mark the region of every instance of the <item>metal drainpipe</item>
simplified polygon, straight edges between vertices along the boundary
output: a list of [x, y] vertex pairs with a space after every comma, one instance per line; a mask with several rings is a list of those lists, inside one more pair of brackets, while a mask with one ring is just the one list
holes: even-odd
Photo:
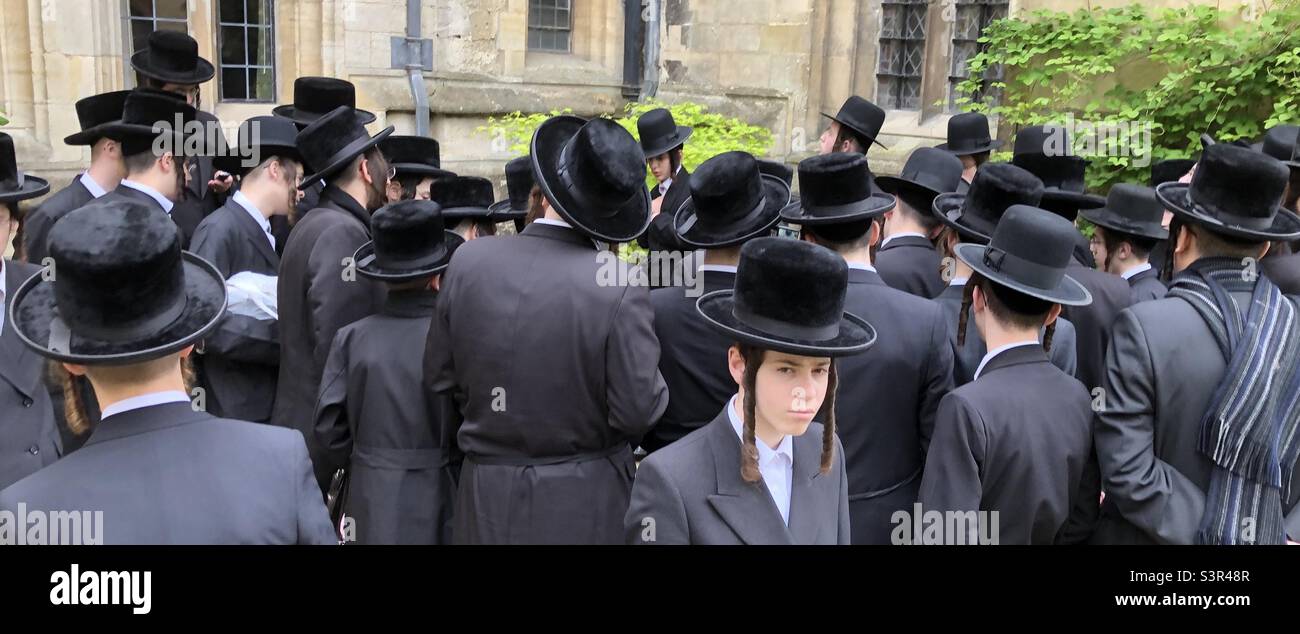
[[423, 70], [420, 63], [421, 15], [421, 0], [407, 0], [407, 34], [408, 46], [412, 52], [406, 66], [409, 82], [415, 105], [415, 135], [423, 137], [429, 137], [429, 103], [423, 75]]
[[642, 14], [645, 19], [645, 43], [643, 47], [643, 77], [641, 93], [641, 99], [652, 98], [656, 96], [659, 85], [660, 31], [660, 0], [643, 0], [646, 11]]

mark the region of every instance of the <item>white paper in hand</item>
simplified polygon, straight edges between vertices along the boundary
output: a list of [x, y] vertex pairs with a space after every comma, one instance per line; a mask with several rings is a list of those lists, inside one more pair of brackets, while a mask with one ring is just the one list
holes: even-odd
[[262, 320], [278, 320], [277, 303], [277, 277], [249, 272], [239, 272], [226, 281], [228, 301], [227, 308], [229, 312]]

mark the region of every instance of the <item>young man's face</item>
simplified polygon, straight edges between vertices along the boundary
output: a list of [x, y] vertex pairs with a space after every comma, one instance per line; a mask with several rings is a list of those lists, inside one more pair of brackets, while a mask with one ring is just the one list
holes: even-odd
[[0, 257], [2, 257], [5, 251], [12, 242], [12, 240], [18, 229], [16, 217], [11, 212], [10, 203], [0, 203]]
[[821, 135], [819, 139], [820, 144], [819, 149], [820, 154], [827, 154], [836, 152], [835, 143], [839, 136], [840, 130], [840, 124], [835, 121], [831, 121]]
[[651, 172], [659, 183], [663, 183], [672, 177], [672, 171], [671, 158], [669, 153], [665, 153], [650, 158], [646, 161]]
[[1104, 228], [1096, 226], [1093, 234], [1089, 242], [1089, 247], [1096, 263], [1098, 269], [1106, 273], [1105, 265], [1108, 255], [1104, 239]]
[[[831, 362], [830, 358], [801, 356], [768, 350], [765, 354], [755, 377], [755, 423], [761, 437], [763, 428], [781, 435], [799, 436], [806, 432], [820, 408], [825, 398]], [[744, 380], [744, 360], [734, 346], [730, 352], [731, 371], [738, 384]]]
[[180, 95], [184, 97], [188, 105], [196, 107], [199, 93], [199, 85], [195, 84], [179, 84], [167, 83], [163, 85], [162, 90]]

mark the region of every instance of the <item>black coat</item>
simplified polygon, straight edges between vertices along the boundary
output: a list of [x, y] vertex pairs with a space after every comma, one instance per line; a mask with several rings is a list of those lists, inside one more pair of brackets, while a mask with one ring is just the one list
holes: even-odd
[[952, 389], [953, 354], [942, 308], [938, 304], [886, 286], [875, 272], [850, 268], [845, 310], [867, 320], [877, 328], [877, 343], [867, 353], [842, 358], [837, 363], [836, 432], [843, 443], [848, 474], [848, 494], [853, 544], [889, 544], [893, 512], [911, 509], [920, 486], [922, 468], [941, 399]]
[[455, 438], [465, 458], [458, 489], [453, 532], [455, 543], [621, 543], [634, 469], [629, 443], [642, 436], [661, 415], [670, 397], [657, 367], [659, 354], [648, 290], [641, 284], [600, 284], [602, 266], [610, 266], [616, 257], [573, 229], [533, 222], [520, 235], [482, 238], [461, 245], [444, 277], [426, 348], [425, 377], [434, 393], [453, 395], [464, 421]]
[[345, 513], [356, 520], [356, 541], [361, 544], [450, 544], [450, 523], [455, 483], [446, 448], [450, 443], [442, 409], [449, 405], [448, 399], [436, 395], [432, 401], [422, 388], [424, 348], [413, 344], [426, 340], [437, 297], [433, 291], [409, 291], [389, 294], [382, 311], [338, 330], [325, 369], [316, 415], [315, 432], [328, 469], [350, 468]]
[[[656, 252], [665, 253], [669, 252], [686, 253], [695, 249], [681, 242], [674, 229], [674, 217], [677, 210], [690, 196], [690, 174], [683, 166], [678, 172], [666, 194], [661, 194], [658, 185], [651, 189], [651, 200], [664, 199], [659, 212], [652, 220], [645, 232], [637, 238], [638, 245], [649, 250], [652, 254]], [[677, 260], [661, 259], [665, 264], [663, 269], [648, 269], [647, 273], [653, 276], [650, 281], [652, 288], [675, 285], [677, 279], [683, 275]]]
[[[136, 203], [143, 203], [151, 208], [167, 213], [177, 225], [182, 249], [189, 250], [191, 238], [202, 217], [190, 217], [186, 211], [182, 211], [174, 204], [170, 213], [165, 210], [153, 197], [142, 191], [126, 186], [120, 186], [108, 193], [99, 201], [127, 200]], [[177, 215], [178, 210], [182, 213]]]
[[[1096, 446], [1106, 493], [1093, 542], [1107, 544], [1192, 544], [1202, 519], [1214, 465], [1198, 448], [1203, 418], [1211, 399], [1223, 381], [1227, 365], [1207, 324], [1187, 300], [1172, 297], [1139, 303], [1121, 312], [1114, 326], [1105, 368], [1105, 401], [1096, 420]], [[1293, 539], [1300, 537], [1300, 469], [1296, 469], [1289, 485], [1290, 497], [1282, 500], [1287, 532]], [[1250, 295], [1235, 292], [1231, 296], [1244, 313], [1249, 306]]]
[[[208, 410], [216, 416], [259, 422], [269, 421], [275, 396], [280, 353], [278, 321], [270, 319], [263, 320], [227, 312], [218, 328], [204, 338], [203, 353], [198, 358], [203, 385], [207, 388]], [[278, 274], [279, 258], [259, 224], [246, 211], [232, 200], [202, 221], [195, 234], [191, 251], [216, 265], [225, 279], [244, 271], [273, 276]]]
[[369, 213], [347, 193], [331, 186], [326, 189], [321, 205], [298, 223], [291, 235], [282, 260], [278, 282], [278, 303], [281, 349], [277, 388], [271, 421], [275, 424], [303, 432], [317, 469], [317, 479], [324, 491], [332, 475], [324, 466], [314, 432], [315, 408], [325, 363], [335, 335], [340, 328], [379, 311], [384, 295], [382, 286], [356, 273], [350, 265], [354, 251], [370, 239]]
[[936, 297], [943, 291], [945, 284], [941, 276], [942, 257], [929, 240], [923, 237], [913, 236], [902, 236], [892, 240], [878, 250], [874, 264], [882, 280], [891, 287], [927, 299]]
[[1078, 543], [1086, 539], [1096, 520], [1100, 490], [1093, 448], [1091, 398], [1081, 383], [1050, 364], [1040, 346], [1028, 346], [1009, 349], [991, 358], [978, 379], [953, 391], [941, 403], [918, 500], [923, 512], [998, 511], [998, 537], [1001, 544]]
[[1259, 260], [1259, 267], [1262, 274], [1270, 279], [1281, 289], [1284, 294], [1295, 295], [1300, 295], [1300, 253], [1282, 255], [1269, 256]]
[[1131, 290], [1132, 303], [1135, 304], [1139, 302], [1163, 298], [1169, 290], [1160, 279], [1156, 270], [1148, 269], [1134, 275], [1127, 280]]
[[[184, 237], [183, 245], [189, 245], [196, 229], [202, 220], [222, 206], [226, 196], [209, 189], [208, 184], [217, 171], [211, 156], [199, 156], [188, 159], [192, 166], [189, 184], [182, 188], [182, 192], [172, 211], [173, 219], [181, 229]], [[199, 110], [198, 119], [206, 125], [220, 126], [220, 122], [213, 114]]]
[[1, 308], [5, 311], [4, 323], [0, 331], [0, 490], [59, 459], [63, 447], [52, 403], [52, 395], [47, 383], [47, 362], [21, 342], [13, 329], [8, 310], [14, 293], [22, 282], [41, 271], [40, 267], [6, 260], [3, 263], [6, 292]]
[[735, 272], [706, 270], [699, 273], [703, 288], [697, 293], [686, 287], [651, 290], [650, 299], [654, 312], [654, 329], [660, 345], [659, 369], [667, 386], [670, 399], [659, 420], [641, 441], [641, 446], [651, 453], [708, 424], [736, 390], [737, 386], [728, 369], [727, 350], [735, 341], [713, 329], [695, 309], [697, 298], [706, 293], [734, 288]]
[[641, 462], [624, 522], [625, 538], [628, 544], [693, 545], [849, 545], [849, 514], [842, 446], [836, 438], [833, 465], [826, 475], [819, 473], [824, 426], [814, 421], [802, 435], [792, 438], [793, 457], [788, 526], [764, 482], [744, 482], [740, 469], [741, 441], [724, 408], [710, 423]]
[[[953, 375], [955, 387], [970, 383], [982, 359], [987, 352], [987, 348], [976, 326], [973, 314], [968, 315], [966, 334], [963, 346], [957, 344], [957, 331], [964, 287], [960, 285], [950, 285], [934, 300], [943, 307], [949, 331], [949, 340], [954, 352]], [[1078, 369], [1075, 326], [1067, 319], [1058, 317], [1050, 351], [1050, 362], [1070, 376], [1077, 376]]]
[[68, 213], [94, 200], [93, 194], [80, 182], [80, 174], [66, 186], [46, 199], [30, 214], [24, 219], [24, 242], [27, 261], [34, 264], [41, 265], [43, 259], [48, 256], [47, 243], [49, 233], [54, 223]]
[[1072, 322], [1077, 332], [1077, 348], [1078, 370], [1075, 375], [1090, 391], [1101, 385], [1106, 351], [1109, 339], [1110, 328], [1120, 311], [1132, 304], [1133, 294], [1127, 282], [1120, 277], [1089, 268], [1075, 261], [1067, 269], [1067, 274], [1087, 288], [1092, 296], [1091, 304], [1084, 306], [1063, 306], [1061, 315]]
[[0, 492], [0, 510], [13, 512], [21, 502], [31, 511], [99, 510], [103, 512], [103, 544], [334, 544], [338, 542], [319, 492], [312, 479], [310, 462], [299, 434], [269, 426], [215, 418], [185, 402], [151, 406], [114, 415], [95, 429], [81, 449]]

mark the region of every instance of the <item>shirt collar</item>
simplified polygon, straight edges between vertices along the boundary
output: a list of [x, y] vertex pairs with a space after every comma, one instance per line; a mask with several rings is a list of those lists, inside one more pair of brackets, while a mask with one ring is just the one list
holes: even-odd
[[909, 237], [916, 237], [926, 239], [927, 237], [923, 234], [915, 232], [898, 232], [900, 233], [892, 234], [884, 239], [880, 246], [882, 248], [896, 238]]
[[6, 264], [3, 257], [0, 257], [0, 332], [3, 332], [3, 328], [5, 319], [5, 315], [7, 312], [7, 285], [5, 271]]
[[859, 263], [855, 262], [848, 262], [848, 268], [851, 269], [863, 270], [867, 271], [876, 272], [876, 268], [872, 265]]
[[1137, 265], [1121, 274], [1123, 279], [1128, 280], [1137, 274], [1153, 269], [1152, 265], [1148, 262], [1146, 262], [1141, 264]]
[[1036, 340], [1021, 341], [1008, 344], [999, 347], [986, 353], [977, 368], [972, 380], [977, 380], [986, 364], [996, 356], [1006, 351], [1014, 348], [1032, 345], [1040, 345], [1040, 341]]
[[258, 224], [271, 240], [272, 246], [274, 249], [274, 239], [271, 233], [271, 226], [269, 220], [263, 214], [242, 191], [236, 191], [231, 198], [232, 201], [244, 209]]
[[[791, 435], [784, 435], [777, 448], [773, 449], [769, 447], [760, 439], [756, 438], [756, 444], [758, 451], [760, 464], [766, 464], [779, 455], [784, 457], [793, 462], [792, 439]], [[727, 404], [727, 411], [730, 423], [737, 434], [743, 442], [743, 423], [739, 414], [738, 395], [733, 395]]]
[[171, 213], [174, 203], [156, 190], [146, 185], [127, 179], [122, 179], [120, 186], [128, 187], [144, 193], [151, 197], [169, 214]]
[[104, 408], [101, 415], [101, 421], [112, 416], [134, 410], [169, 403], [187, 403], [191, 401], [185, 392], [173, 390], [149, 393], [125, 399], [112, 404]]
[[573, 228], [570, 224], [562, 220], [546, 218], [539, 218], [533, 221], [542, 224], [557, 226], [567, 228]]
[[107, 194], [107, 191], [102, 187], [90, 176], [88, 172], [83, 172], [79, 179], [80, 183], [90, 192], [95, 199], [99, 198]]
[[967, 277], [954, 277], [949, 281], [949, 286], [964, 286], [967, 282], [969, 278]]
[[732, 265], [712, 264], [702, 264], [699, 268], [700, 272], [707, 271], [722, 272], [733, 273], [737, 273], [737, 267]]

